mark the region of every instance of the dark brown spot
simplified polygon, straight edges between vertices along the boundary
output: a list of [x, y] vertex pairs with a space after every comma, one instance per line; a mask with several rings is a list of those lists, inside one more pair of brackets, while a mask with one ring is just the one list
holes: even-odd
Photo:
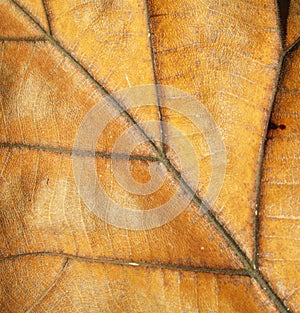
[[283, 130], [286, 129], [286, 125], [282, 124], [279, 124], [279, 125], [275, 123], [271, 122], [270, 121], [268, 128], [270, 130], [275, 130], [279, 129]]

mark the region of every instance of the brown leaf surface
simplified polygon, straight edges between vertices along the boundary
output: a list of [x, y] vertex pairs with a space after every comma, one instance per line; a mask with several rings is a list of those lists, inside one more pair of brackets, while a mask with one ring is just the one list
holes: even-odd
[[[287, 17], [279, 14], [276, 4], [270, 1], [158, 1], [141, 2], [137, 0], [66, 1], [44, 0], [0, 0], [0, 183], [0, 259], [1, 312], [255, 312], [300, 312], [299, 240], [300, 236], [299, 215], [299, 88], [300, 55], [298, 50], [300, 30], [299, 0], [292, 0]], [[148, 144], [136, 148], [130, 162], [133, 178], [143, 183], [149, 181], [149, 166], [159, 161], [170, 171], [161, 189], [147, 198], [123, 190], [112, 174], [113, 159], [126, 162], [121, 156], [112, 154], [113, 145], [124, 130], [133, 124], [151, 120], [163, 121], [176, 127], [189, 138], [198, 157], [203, 189], [199, 189], [191, 204], [175, 219], [161, 227], [142, 231], [121, 229], [108, 224], [97, 217], [87, 208], [79, 196], [72, 169], [72, 149], [78, 128], [85, 115], [104, 97], [116, 91], [133, 86], [157, 83], [181, 89], [194, 96], [207, 107], [220, 129], [227, 152], [226, 174], [222, 189], [215, 203], [203, 203], [212, 170], [210, 152], [203, 136], [188, 119], [166, 108], [155, 95], [151, 100], [152, 106], [131, 111], [108, 124], [97, 145], [96, 164], [101, 183], [109, 196], [121, 205], [144, 210], [165, 202], [179, 189], [189, 192], [176, 173], [176, 155], [167, 147], [179, 139], [171, 136], [168, 128], [162, 128], [168, 154], [162, 156], [160, 143]], [[161, 129], [158, 122], [151, 132], [161, 135]], [[204, 215], [199, 212], [202, 205], [208, 210]], [[190, 162], [188, 155], [182, 162]]]

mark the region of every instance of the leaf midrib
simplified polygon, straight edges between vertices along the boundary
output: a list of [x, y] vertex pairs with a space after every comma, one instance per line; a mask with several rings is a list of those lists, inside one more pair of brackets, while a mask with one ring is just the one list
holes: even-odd
[[[157, 157], [157, 160], [165, 165], [168, 170], [178, 182], [183, 190], [190, 195], [192, 195], [192, 202], [198, 207], [221, 234], [227, 242], [239, 259], [243, 264], [248, 275], [255, 279], [260, 286], [268, 295], [271, 300], [277, 307], [281, 313], [292, 313], [283, 302], [272, 288], [259, 269], [256, 265], [256, 260], [253, 264], [227, 229], [218, 219], [214, 214], [208, 204], [197, 196], [196, 194], [183, 178], [178, 170], [174, 167], [172, 163], [167, 157], [164, 152], [164, 144], [162, 149], [156, 146], [156, 145], [141, 127], [137, 124], [135, 120], [110, 93], [105, 87], [98, 82], [88, 70], [83, 67], [80, 62], [67, 51], [53, 36], [44, 29], [26, 9], [15, 0], [9, 0], [22, 11], [38, 29], [44, 33], [45, 39], [58, 49], [61, 53], [73, 62], [82, 73], [92, 81], [111, 102], [115, 109], [129, 121], [136, 129], [145, 140], [149, 143]], [[282, 52], [277, 68], [277, 80], [279, 80], [283, 62], [285, 58], [300, 42], [300, 38], [290, 47]], [[276, 91], [275, 89], [272, 100], [271, 109], [275, 99]], [[51, 33], [51, 26], [49, 22], [48, 14], [46, 13], [50, 31]], [[260, 182], [257, 187], [257, 191], [259, 194], [260, 186]], [[263, 161], [264, 155], [262, 151], [260, 157]], [[261, 162], [259, 172], [261, 174], [262, 160]], [[278, 82], [276, 81], [275, 86], [278, 87]], [[151, 51], [153, 51], [152, 44], [151, 42]], [[258, 233], [255, 239], [256, 241], [258, 238]], [[152, 71], [156, 71], [154, 67]], [[161, 119], [162, 122], [162, 115], [160, 115]], [[262, 144], [264, 146], [264, 139]]]

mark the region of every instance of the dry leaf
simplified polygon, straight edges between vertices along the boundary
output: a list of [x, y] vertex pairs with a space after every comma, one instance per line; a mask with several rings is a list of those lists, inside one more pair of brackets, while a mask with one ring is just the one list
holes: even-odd
[[[73, 1], [37, 0], [0, 0], [0, 149], [0, 226], [0, 278], [1, 312], [263, 312], [300, 312], [300, 262], [299, 133], [300, 1], [291, 0], [288, 12], [282, 1], [196, 1], [77, 0]], [[129, 207], [135, 210], [147, 210], [168, 202], [175, 194], [190, 195], [192, 201], [178, 216], [161, 226], [140, 231], [116, 227], [95, 215], [80, 196], [73, 170], [75, 137], [86, 115], [105, 99], [112, 103], [104, 108], [117, 117], [108, 122], [96, 144], [95, 165], [99, 181], [108, 196], [121, 207]], [[203, 119], [203, 105], [218, 127], [226, 152], [226, 173], [217, 199], [207, 199], [211, 184], [216, 187], [212, 173], [221, 171], [223, 162], [216, 166], [211, 148], [214, 143], [190, 121]], [[128, 162], [132, 178], [140, 184], [151, 182], [151, 170], [167, 169], [161, 188], [148, 196], [133, 193], [121, 187], [114, 174], [114, 165], [127, 166]], [[194, 115], [183, 114], [169, 108], [158, 84], [178, 89], [197, 99], [188, 107]], [[152, 103], [120, 113], [123, 99], [118, 92], [127, 88], [131, 92], [143, 84], [153, 86], [150, 98], [140, 92], [139, 97]], [[197, 157], [200, 179], [198, 191], [190, 188], [189, 176], [178, 171], [192, 164], [192, 154], [170, 130], [176, 128], [190, 144]], [[114, 145], [126, 130], [134, 125], [135, 135], [147, 140], [145, 144], [136, 145], [128, 161], [124, 152], [127, 144], [117, 144], [119, 150], [115, 154]], [[182, 159], [173, 149], [176, 145], [182, 148]], [[173, 97], [173, 102], [183, 107], [182, 98]], [[79, 155], [85, 163], [92, 156], [83, 153]], [[136, 125], [152, 125], [144, 129]], [[120, 177], [128, 182], [128, 174]]]

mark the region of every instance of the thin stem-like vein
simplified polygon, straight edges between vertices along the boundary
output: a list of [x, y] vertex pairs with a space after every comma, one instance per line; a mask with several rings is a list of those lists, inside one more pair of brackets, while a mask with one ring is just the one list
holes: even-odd
[[293, 44], [288, 47], [285, 51], [285, 53], [286, 55], [290, 53], [296, 49], [297, 49], [300, 43], [300, 36], [298, 39], [297, 37], [297, 41], [296, 39]]
[[282, 81], [283, 75], [282, 75], [285, 64], [286, 59], [296, 46], [299, 44], [300, 40], [298, 39], [294, 44], [287, 49], [282, 52], [277, 69], [273, 92], [271, 98], [271, 103], [269, 107], [268, 115], [266, 120], [265, 127], [262, 139], [261, 146], [258, 163], [258, 173], [256, 181], [257, 181], [256, 192], [255, 219], [254, 217], [254, 257], [253, 262], [255, 267], [259, 267], [259, 231], [260, 233], [259, 224], [260, 204], [261, 186], [262, 188], [263, 164], [264, 160], [266, 151], [267, 139], [267, 135], [269, 127], [271, 121], [271, 117], [276, 101], [276, 99], [279, 89], [280, 82]]
[[23, 143], [16, 143], [0, 142], [0, 148], [9, 148], [11, 149], [15, 148], [32, 150], [50, 152], [61, 154], [65, 154], [74, 155], [85, 157], [99, 157], [107, 159], [124, 159], [135, 160], [146, 161], [157, 162], [158, 160], [155, 156], [142, 155], [133, 155], [135, 154], [130, 155], [114, 153], [109, 153], [98, 151], [93, 151], [81, 150], [71, 149], [60, 147], [47, 146], [39, 145], [35, 145]]
[[36, 256], [47, 256], [66, 257], [67, 259], [85, 262], [96, 263], [108, 264], [128, 266], [135, 266], [150, 268], [160, 268], [179, 271], [195, 272], [200, 272], [225, 275], [230, 275], [249, 276], [248, 272], [243, 269], [238, 269], [214, 268], [190, 266], [172, 264], [160, 263], [138, 262], [127, 260], [114, 259], [98, 258], [89, 257], [60, 252], [53, 252], [49, 251], [45, 252], [41, 251], [36, 252], [31, 252], [12, 255], [0, 258], [0, 262], [8, 260], [16, 259], [25, 257]]
[[[279, 87], [281, 82], [283, 78], [283, 71], [287, 57], [299, 46], [300, 42], [300, 36], [292, 45], [283, 50], [283, 47], [277, 68], [276, 75], [274, 83], [273, 91], [270, 102], [267, 119], [266, 120], [265, 127], [262, 139], [258, 162], [258, 170], [256, 192], [256, 203], [255, 207], [254, 228], [254, 256], [253, 261], [254, 267], [259, 268], [259, 251], [260, 215], [260, 199], [262, 183], [263, 169], [263, 164], [265, 156], [266, 151], [267, 139], [267, 135], [269, 127], [271, 120], [272, 113], [276, 102], [276, 98], [279, 91]], [[281, 37], [281, 41], [284, 42], [284, 38]], [[278, 19], [278, 23], [280, 23], [279, 18]], [[281, 35], [282, 37], [282, 32], [279, 32]]]
[[49, 31], [49, 34], [52, 35], [52, 30], [50, 18], [48, 11], [47, 4], [46, 5], [46, 0], [42, 0], [42, 3], [45, 15], [46, 18]]
[[21, 37], [17, 38], [11, 37], [0, 37], [0, 41], [4, 41], [17, 42], [32, 42], [43, 41], [47, 41], [49, 40], [45, 37]]
[[40, 296], [31, 306], [31, 307], [26, 310], [25, 313], [29, 313], [40, 304], [43, 300], [50, 292], [61, 278], [67, 267], [69, 260], [67, 257], [66, 259], [62, 267], [62, 268], [58, 274], [50, 285]]
[[260, 147], [258, 163], [258, 168], [256, 182], [256, 200], [255, 204], [254, 225], [254, 246], [253, 261], [254, 267], [258, 268], [259, 264], [258, 265], [259, 253], [259, 225], [260, 203], [260, 197], [262, 184], [263, 166], [264, 159], [266, 147], [268, 127], [270, 122], [271, 114], [273, 107], [275, 103], [276, 97], [281, 75], [283, 63], [284, 63], [284, 54], [280, 58], [278, 66], [277, 65], [276, 75], [273, 88], [273, 92], [271, 98], [267, 117]]

